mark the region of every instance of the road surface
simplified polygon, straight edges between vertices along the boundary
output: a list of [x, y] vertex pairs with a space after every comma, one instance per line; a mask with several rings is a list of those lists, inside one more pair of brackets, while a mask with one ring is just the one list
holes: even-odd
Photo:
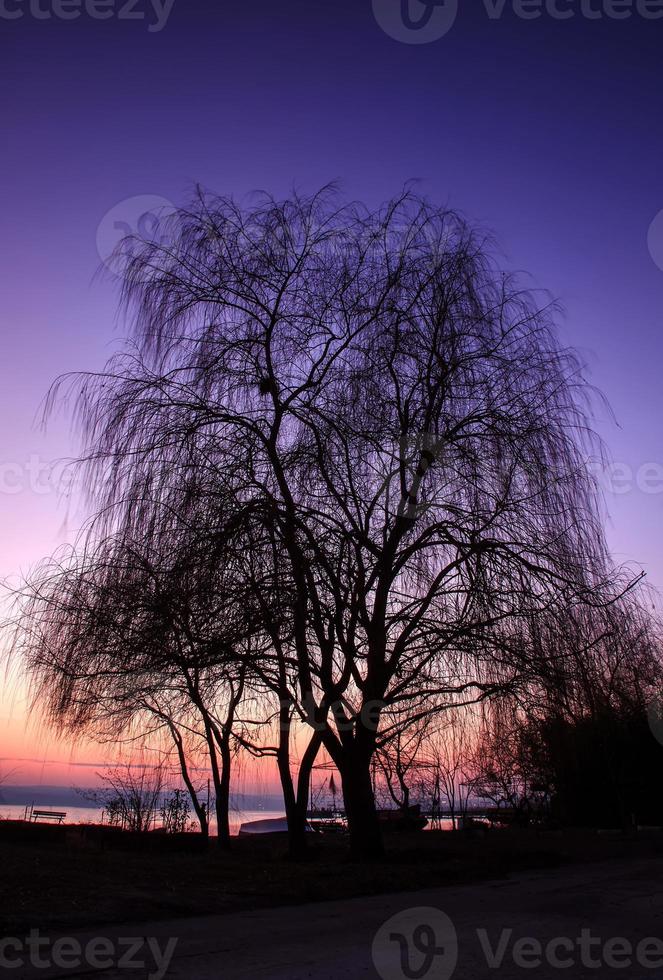
[[[107, 929], [74, 937], [57, 949], [57, 956], [69, 956], [60, 970], [29, 965], [35, 962], [35, 947], [0, 946], [0, 975], [23, 980], [100, 976], [107, 980], [150, 978], [154, 980], [365, 980], [480, 980], [484, 978], [623, 978], [663, 977], [663, 859], [568, 868], [552, 872], [522, 874], [503, 881], [220, 916]], [[56, 952], [54, 937], [38, 937], [42, 962], [51, 962]], [[123, 966], [110, 965], [121, 957]]]

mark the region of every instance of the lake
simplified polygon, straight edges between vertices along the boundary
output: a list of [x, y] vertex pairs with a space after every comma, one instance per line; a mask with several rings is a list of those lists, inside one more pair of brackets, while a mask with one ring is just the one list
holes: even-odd
[[[65, 823], [71, 825], [87, 823], [102, 823], [102, 808], [50, 805], [44, 805], [42, 809], [67, 812]], [[261, 810], [239, 810], [231, 811], [230, 815], [231, 833], [236, 835], [242, 823], [254, 820], [283, 817], [285, 814], [283, 810], [259, 809]], [[21, 804], [8, 804], [0, 806], [0, 819], [23, 819], [27, 808]], [[216, 832], [216, 822], [212, 820], [212, 833]], [[35, 802], [35, 808], [39, 808], [40, 804]]]

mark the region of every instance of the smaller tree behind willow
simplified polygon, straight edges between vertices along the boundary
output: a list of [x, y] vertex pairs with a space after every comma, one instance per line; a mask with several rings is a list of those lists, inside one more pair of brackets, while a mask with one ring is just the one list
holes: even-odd
[[103, 784], [102, 788], [87, 794], [88, 798], [103, 810], [103, 817], [108, 824], [129, 831], [143, 833], [155, 828], [158, 813], [161, 807], [166, 775], [163, 766], [148, 767], [144, 765], [134, 765], [128, 764], [98, 774]]
[[191, 803], [188, 795], [180, 789], [173, 789], [164, 799], [160, 808], [160, 816], [163, 828], [167, 834], [180, 834], [186, 832], [188, 826]]
[[229, 537], [219, 534], [215, 548], [206, 538], [203, 558], [193, 536], [161, 537], [132, 542], [119, 535], [97, 541], [91, 536], [85, 549], [44, 563], [23, 590], [15, 643], [27, 667], [34, 702], [61, 734], [91, 736], [107, 743], [170, 742], [203, 833], [208, 833], [210, 819], [200, 793], [200, 773], [205, 787], [209, 771], [214, 787], [219, 841], [226, 844], [230, 836], [229, 817], [230, 786], [237, 712], [247, 693], [247, 647], [252, 643], [245, 607], [233, 600], [234, 576]]
[[423, 752], [426, 763], [420, 790], [426, 799], [430, 801], [432, 811], [438, 827], [447, 814], [453, 830], [458, 829], [459, 825], [467, 816], [469, 808], [476, 800], [477, 768], [473, 761], [480, 730], [481, 707], [468, 706], [462, 707], [452, 706], [443, 716], [426, 741]]

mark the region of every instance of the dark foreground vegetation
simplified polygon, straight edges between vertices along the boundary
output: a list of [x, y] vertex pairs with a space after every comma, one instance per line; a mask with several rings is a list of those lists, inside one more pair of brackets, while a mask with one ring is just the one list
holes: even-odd
[[160, 835], [135, 835], [98, 828], [30, 826], [0, 822], [0, 861], [4, 870], [0, 882], [1, 931], [9, 935], [28, 929], [76, 930], [96, 926], [205, 915], [474, 882], [502, 878], [519, 871], [549, 869], [571, 864], [663, 856], [663, 832], [626, 832], [506, 830], [396, 834], [387, 838], [387, 857], [375, 864], [350, 862], [344, 840], [316, 837], [306, 863], [287, 860], [287, 840], [280, 836], [257, 839], [234, 839], [229, 850], [202, 846], [194, 834], [179, 840]]

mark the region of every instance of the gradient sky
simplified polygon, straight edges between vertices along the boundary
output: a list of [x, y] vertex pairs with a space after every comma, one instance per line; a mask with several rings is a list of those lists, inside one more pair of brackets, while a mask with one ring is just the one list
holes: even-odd
[[[0, 576], [15, 578], [73, 533], [82, 516], [75, 498], [60, 503], [36, 469], [77, 450], [66, 417], [53, 421], [44, 434], [34, 425], [40, 402], [58, 372], [101, 366], [119, 340], [113, 281], [95, 278], [108, 210], [132, 223], [135, 207], [121, 203], [143, 194], [183, 202], [196, 182], [239, 197], [258, 188], [285, 195], [294, 187], [308, 192], [335, 178], [347, 194], [377, 204], [416, 177], [422, 191], [493, 230], [502, 244], [505, 265], [530, 272], [533, 284], [548, 287], [564, 304], [563, 338], [581, 349], [590, 364], [592, 381], [607, 395], [619, 425], [604, 414], [597, 424], [615, 462], [618, 493], [608, 492], [609, 534], [615, 555], [646, 569], [653, 584], [663, 586], [663, 441], [660, 422], [663, 406], [663, 269], [663, 219], [647, 234], [663, 207], [661, 87], [663, 20], [584, 18], [574, 0], [566, 1], [579, 15], [567, 20], [518, 18], [507, 1], [503, 17], [490, 20], [480, 0], [462, 0], [454, 28], [434, 43], [408, 44], [391, 38], [378, 25], [370, 0], [255, 0], [248, 2], [176, 0], [164, 30], [150, 32], [152, 0], [138, 0], [148, 20], [37, 19], [34, 0], [0, 2], [0, 82], [4, 125], [0, 190], [3, 250], [0, 304]], [[86, 761], [86, 753], [55, 746], [26, 723], [21, 686], [9, 685], [0, 701], [0, 757]], [[72, 781], [66, 766], [47, 767], [59, 780]], [[31, 782], [35, 766], [21, 762], [21, 777]], [[52, 0], [39, 0], [38, 10], [47, 11]], [[10, 21], [1, 10], [23, 13]]]

